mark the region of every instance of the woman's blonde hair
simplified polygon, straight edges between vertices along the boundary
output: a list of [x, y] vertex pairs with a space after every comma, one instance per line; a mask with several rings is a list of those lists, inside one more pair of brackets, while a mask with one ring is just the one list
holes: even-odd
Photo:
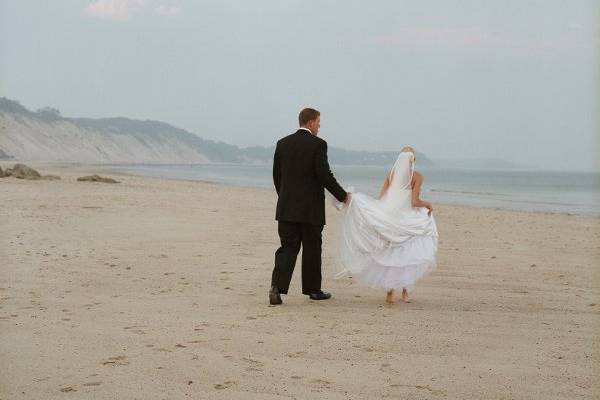
[[404, 152], [412, 152], [413, 154], [413, 159], [416, 160], [416, 153], [413, 147], [410, 146], [406, 146], [401, 149], [401, 153]]

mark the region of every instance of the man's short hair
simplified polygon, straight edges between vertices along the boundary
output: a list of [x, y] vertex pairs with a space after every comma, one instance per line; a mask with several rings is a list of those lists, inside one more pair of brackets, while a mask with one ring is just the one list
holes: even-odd
[[320, 112], [317, 110], [310, 108], [304, 108], [300, 113], [298, 119], [299, 117], [299, 125], [302, 126], [306, 125], [309, 121], [315, 120], [320, 116]]

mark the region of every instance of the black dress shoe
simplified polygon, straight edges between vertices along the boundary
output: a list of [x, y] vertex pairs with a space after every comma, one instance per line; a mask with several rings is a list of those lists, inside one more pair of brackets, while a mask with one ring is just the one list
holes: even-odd
[[271, 289], [269, 293], [269, 300], [271, 305], [275, 305], [282, 304], [282, 300], [280, 294], [279, 289], [275, 287], [271, 287]]
[[323, 300], [331, 298], [331, 294], [330, 293], [325, 291], [320, 290], [318, 291], [317, 291], [309, 293], [309, 295], [310, 299], [315, 300]]

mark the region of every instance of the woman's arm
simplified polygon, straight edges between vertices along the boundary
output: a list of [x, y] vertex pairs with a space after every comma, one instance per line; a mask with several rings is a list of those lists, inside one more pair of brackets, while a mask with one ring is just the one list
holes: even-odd
[[390, 181], [390, 175], [388, 174], [385, 179], [383, 183], [383, 185], [379, 195], [379, 198], [380, 200], [387, 191], [389, 187]]
[[420, 199], [420, 191], [423, 180], [422, 174], [415, 172], [413, 176], [412, 199], [412, 207], [424, 207], [428, 209], [428, 214], [430, 215], [433, 209], [430, 203]]

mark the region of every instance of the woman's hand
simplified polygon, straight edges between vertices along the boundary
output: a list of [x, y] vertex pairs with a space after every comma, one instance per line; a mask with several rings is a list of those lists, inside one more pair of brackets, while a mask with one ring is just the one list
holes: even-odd
[[433, 209], [432, 205], [428, 202], [424, 202], [424, 207], [428, 209], [428, 216], [431, 216], [431, 214], [433, 210]]

